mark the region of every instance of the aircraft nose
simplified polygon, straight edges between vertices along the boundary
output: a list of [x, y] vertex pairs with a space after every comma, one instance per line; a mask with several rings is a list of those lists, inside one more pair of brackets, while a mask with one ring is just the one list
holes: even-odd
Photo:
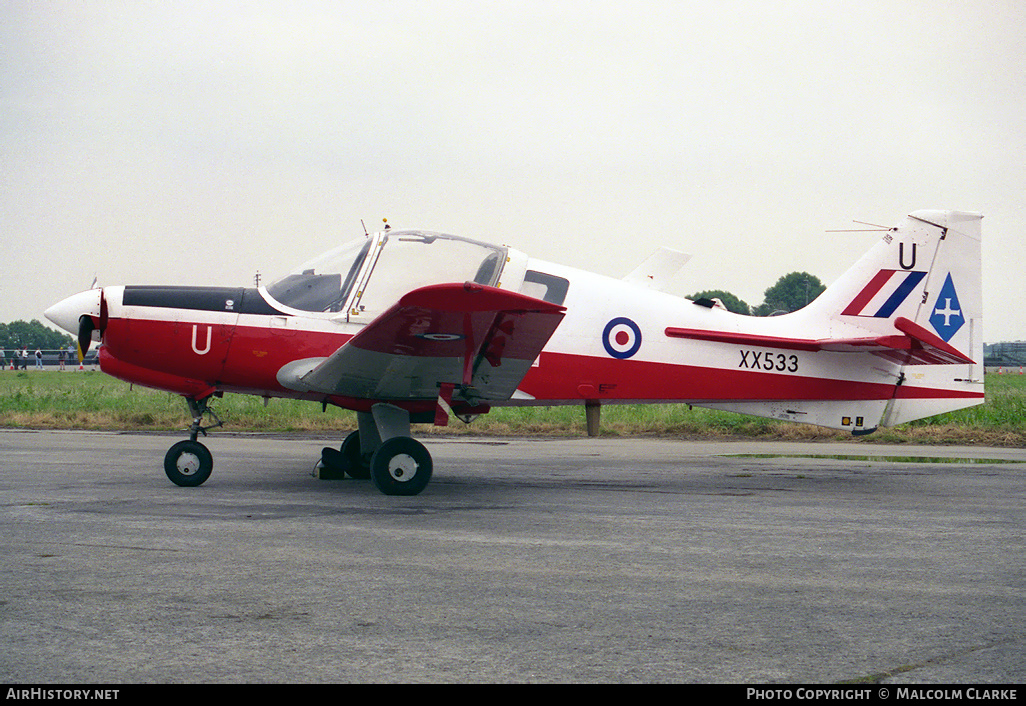
[[75, 335], [79, 334], [79, 320], [82, 315], [89, 315], [95, 317], [100, 317], [101, 289], [92, 289], [72, 295], [44, 310], [44, 316], [59, 327]]

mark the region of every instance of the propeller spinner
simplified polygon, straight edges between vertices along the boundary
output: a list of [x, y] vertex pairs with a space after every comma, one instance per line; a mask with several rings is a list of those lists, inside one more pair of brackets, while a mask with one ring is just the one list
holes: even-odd
[[98, 330], [102, 333], [106, 325], [107, 309], [101, 289], [90, 289], [71, 296], [48, 308], [44, 313], [45, 317], [63, 329], [77, 336], [79, 361], [81, 362], [91, 343], [94, 331]]

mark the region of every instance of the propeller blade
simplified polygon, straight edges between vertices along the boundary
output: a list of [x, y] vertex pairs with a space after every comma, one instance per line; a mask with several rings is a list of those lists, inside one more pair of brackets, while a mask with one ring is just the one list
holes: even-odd
[[79, 324], [77, 344], [78, 358], [79, 364], [83, 361], [85, 354], [89, 349], [92, 339], [92, 333], [94, 329], [94, 324], [91, 316], [85, 315], [80, 317]]
[[98, 325], [101, 337], [105, 331], [109, 318], [108, 308], [105, 296], [103, 291], [101, 288], [100, 297], [100, 313]]

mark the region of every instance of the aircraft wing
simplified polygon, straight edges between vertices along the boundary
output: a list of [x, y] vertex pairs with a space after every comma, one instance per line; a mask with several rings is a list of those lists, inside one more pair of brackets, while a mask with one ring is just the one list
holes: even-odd
[[326, 359], [298, 378], [308, 389], [341, 396], [379, 400], [437, 399], [443, 385], [471, 403], [509, 399], [563, 318], [566, 308], [517, 293], [469, 282], [426, 286], [409, 292]]
[[870, 352], [902, 365], [937, 365], [963, 363], [973, 364], [972, 360], [937, 336], [907, 318], [899, 317], [893, 322], [898, 333], [887, 335], [854, 338], [804, 339], [695, 329], [667, 328], [666, 335], [672, 337], [792, 350], [850, 352]]

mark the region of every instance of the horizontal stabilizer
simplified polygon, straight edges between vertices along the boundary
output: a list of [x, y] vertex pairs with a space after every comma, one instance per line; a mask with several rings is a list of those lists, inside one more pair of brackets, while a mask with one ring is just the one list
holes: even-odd
[[912, 365], [937, 365], [975, 362], [934, 334], [904, 317], [894, 319], [896, 334], [853, 338], [807, 339], [718, 331], [668, 327], [664, 333], [670, 337], [790, 350], [846, 352], [870, 352], [899, 364]]

